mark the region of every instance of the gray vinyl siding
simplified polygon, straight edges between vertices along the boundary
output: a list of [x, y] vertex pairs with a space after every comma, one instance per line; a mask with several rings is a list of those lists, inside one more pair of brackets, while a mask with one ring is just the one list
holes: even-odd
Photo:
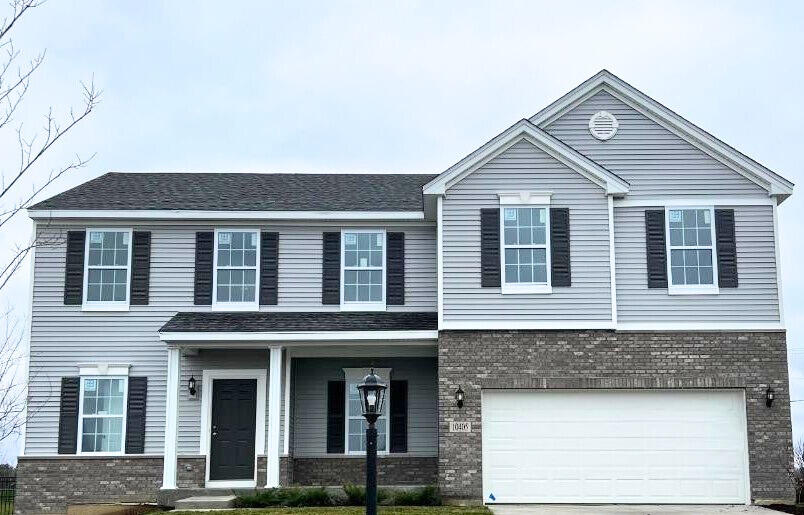
[[[765, 190], [639, 112], [604, 91], [599, 91], [554, 121], [546, 127], [547, 132], [621, 177], [630, 183], [629, 199], [642, 196], [693, 195], [720, 195], [739, 196], [767, 194]], [[609, 141], [599, 141], [590, 134], [588, 126], [590, 116], [601, 110], [608, 111], [616, 117], [619, 123], [618, 133]]]
[[615, 245], [618, 323], [693, 322], [713, 322], [717, 323], [740, 322], [774, 323], [779, 321], [772, 206], [734, 206], [738, 277], [740, 286], [734, 289], [722, 288], [719, 295], [668, 295], [667, 289], [647, 289], [647, 275], [644, 210], [657, 208], [632, 207], [615, 207]]
[[326, 455], [327, 419], [327, 382], [334, 380], [344, 380], [343, 368], [354, 368], [374, 366], [378, 368], [392, 368], [390, 380], [408, 380], [408, 453], [422, 455], [437, 455], [438, 448], [437, 381], [437, 360], [432, 357], [416, 358], [334, 358], [294, 358], [294, 375], [293, 424], [295, 428], [292, 452], [295, 457]]
[[[445, 322], [522, 321], [598, 320], [607, 321], [611, 319], [610, 271], [609, 260], [608, 205], [604, 190], [528, 142], [522, 140], [447, 190], [443, 205], [443, 301]], [[498, 193], [514, 191], [552, 191], [551, 207], [569, 207], [572, 287], [553, 287], [551, 294], [530, 294], [502, 295], [500, 288], [481, 288], [480, 247], [480, 208], [500, 208]]]
[[[214, 229], [214, 225], [163, 223], [133, 225], [134, 229], [151, 231], [151, 269], [149, 306], [131, 306], [129, 312], [83, 312], [80, 306], [65, 306], [63, 302], [66, 230], [90, 227], [132, 227], [132, 223], [86, 222], [79, 225], [39, 226], [38, 235], [53, 243], [37, 248], [35, 253], [31, 340], [29, 411], [31, 418], [26, 431], [25, 454], [55, 454], [57, 450], [60, 386], [61, 377], [78, 375], [78, 363], [116, 362], [131, 364], [130, 376], [148, 376], [145, 453], [163, 453], [164, 437], [166, 368], [167, 356], [165, 343], [159, 340], [158, 329], [178, 311], [211, 311], [211, 306], [193, 306], [195, 231]], [[246, 224], [220, 223], [217, 227], [249, 226], [280, 233], [279, 306], [261, 306], [262, 311], [281, 310], [308, 311], [338, 310], [337, 306], [321, 306], [321, 233], [325, 230], [339, 230], [340, 225], [326, 224], [307, 226], [289, 224], [265, 226]], [[436, 311], [435, 227], [421, 225], [387, 226], [388, 231], [404, 231], [406, 235], [406, 305], [389, 306], [389, 310]], [[197, 429], [184, 425], [179, 452], [197, 453]], [[185, 391], [187, 376], [180, 385]]]

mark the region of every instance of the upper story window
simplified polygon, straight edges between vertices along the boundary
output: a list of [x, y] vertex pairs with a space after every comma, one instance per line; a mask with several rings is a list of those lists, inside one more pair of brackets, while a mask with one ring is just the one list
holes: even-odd
[[224, 310], [258, 310], [257, 291], [258, 287], [259, 239], [259, 231], [250, 229], [222, 229], [215, 231], [214, 284], [213, 293], [214, 297], [213, 308]]
[[78, 453], [122, 453], [125, 428], [127, 377], [117, 377], [99, 376], [97, 377], [82, 377], [80, 386], [79, 439]]
[[342, 282], [341, 303], [342, 309], [361, 310], [385, 310], [385, 232], [381, 230], [344, 230], [342, 234]]
[[132, 229], [88, 229], [86, 241], [86, 255], [84, 275], [84, 307], [91, 309], [95, 308], [106, 309], [127, 309], [129, 304], [129, 290], [131, 265]]
[[533, 205], [535, 204], [549, 204], [549, 194], [530, 194], [524, 199], [519, 195], [500, 195], [501, 203], [501, 248], [503, 278], [501, 292], [506, 293], [550, 293], [550, 266], [549, 209], [547, 205]]
[[713, 266], [715, 262], [715, 250], [713, 244], [715, 238], [713, 208], [668, 208], [666, 213], [667, 223], [667, 240], [669, 260], [670, 293], [717, 293], [717, 267]]

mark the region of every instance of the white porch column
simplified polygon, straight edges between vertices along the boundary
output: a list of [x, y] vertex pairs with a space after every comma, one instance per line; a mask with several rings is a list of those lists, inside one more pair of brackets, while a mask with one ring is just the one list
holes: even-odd
[[176, 348], [168, 348], [166, 400], [166, 415], [164, 449], [163, 482], [162, 489], [177, 489], [177, 435], [180, 365], [180, 350]]
[[267, 475], [266, 488], [274, 488], [279, 486], [279, 440], [280, 432], [282, 371], [282, 347], [270, 347], [268, 399], [268, 428], [266, 454], [267, 458]]

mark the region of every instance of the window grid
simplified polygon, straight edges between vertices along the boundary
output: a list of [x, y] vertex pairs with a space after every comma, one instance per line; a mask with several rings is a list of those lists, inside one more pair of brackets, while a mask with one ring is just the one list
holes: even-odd
[[363, 304], [368, 303], [379, 304], [384, 303], [385, 232], [381, 231], [345, 231], [342, 236], [343, 240], [343, 282], [342, 299], [345, 304], [350, 303]]
[[711, 208], [676, 208], [667, 210], [667, 221], [669, 255], [670, 283], [673, 287], [714, 287], [716, 272], [714, 265], [714, 215]]
[[123, 453], [123, 446], [125, 431], [125, 424], [127, 389], [127, 377], [81, 377], [79, 453], [101, 453], [116, 454]]
[[257, 276], [259, 253], [259, 232], [255, 230], [232, 230], [228, 229], [216, 231], [215, 242], [215, 304], [231, 304], [252, 305], [257, 302]]
[[132, 236], [131, 230], [109, 229], [87, 229], [86, 256], [86, 291], [85, 298], [87, 303], [101, 303], [124, 304], [128, 302], [129, 283]]
[[513, 207], [503, 206], [502, 211], [504, 282], [511, 284], [548, 284], [548, 262], [547, 258], [548, 240], [549, 213], [547, 207]]

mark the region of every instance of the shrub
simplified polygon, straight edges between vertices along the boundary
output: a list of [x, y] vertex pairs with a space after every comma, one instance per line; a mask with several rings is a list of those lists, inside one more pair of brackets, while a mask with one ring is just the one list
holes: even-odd
[[[366, 492], [365, 487], [354, 485], [344, 485], [343, 490], [345, 494], [345, 498], [342, 503], [347, 506], [365, 506], [366, 500]], [[384, 504], [392, 498], [392, 497], [386, 489], [379, 488], [377, 492], [377, 500], [378, 504]]]
[[331, 506], [335, 504], [330, 494], [323, 488], [276, 488], [262, 491], [251, 495], [239, 496], [234, 500], [235, 507], [242, 508], [250, 508], [273, 507], [279, 506], [288, 507], [296, 507], [311, 506], [315, 507], [326, 506]]
[[426, 487], [408, 490], [404, 490], [396, 492], [393, 497], [392, 504], [402, 506], [438, 506], [442, 504], [440, 494], [437, 488], [433, 486]]

